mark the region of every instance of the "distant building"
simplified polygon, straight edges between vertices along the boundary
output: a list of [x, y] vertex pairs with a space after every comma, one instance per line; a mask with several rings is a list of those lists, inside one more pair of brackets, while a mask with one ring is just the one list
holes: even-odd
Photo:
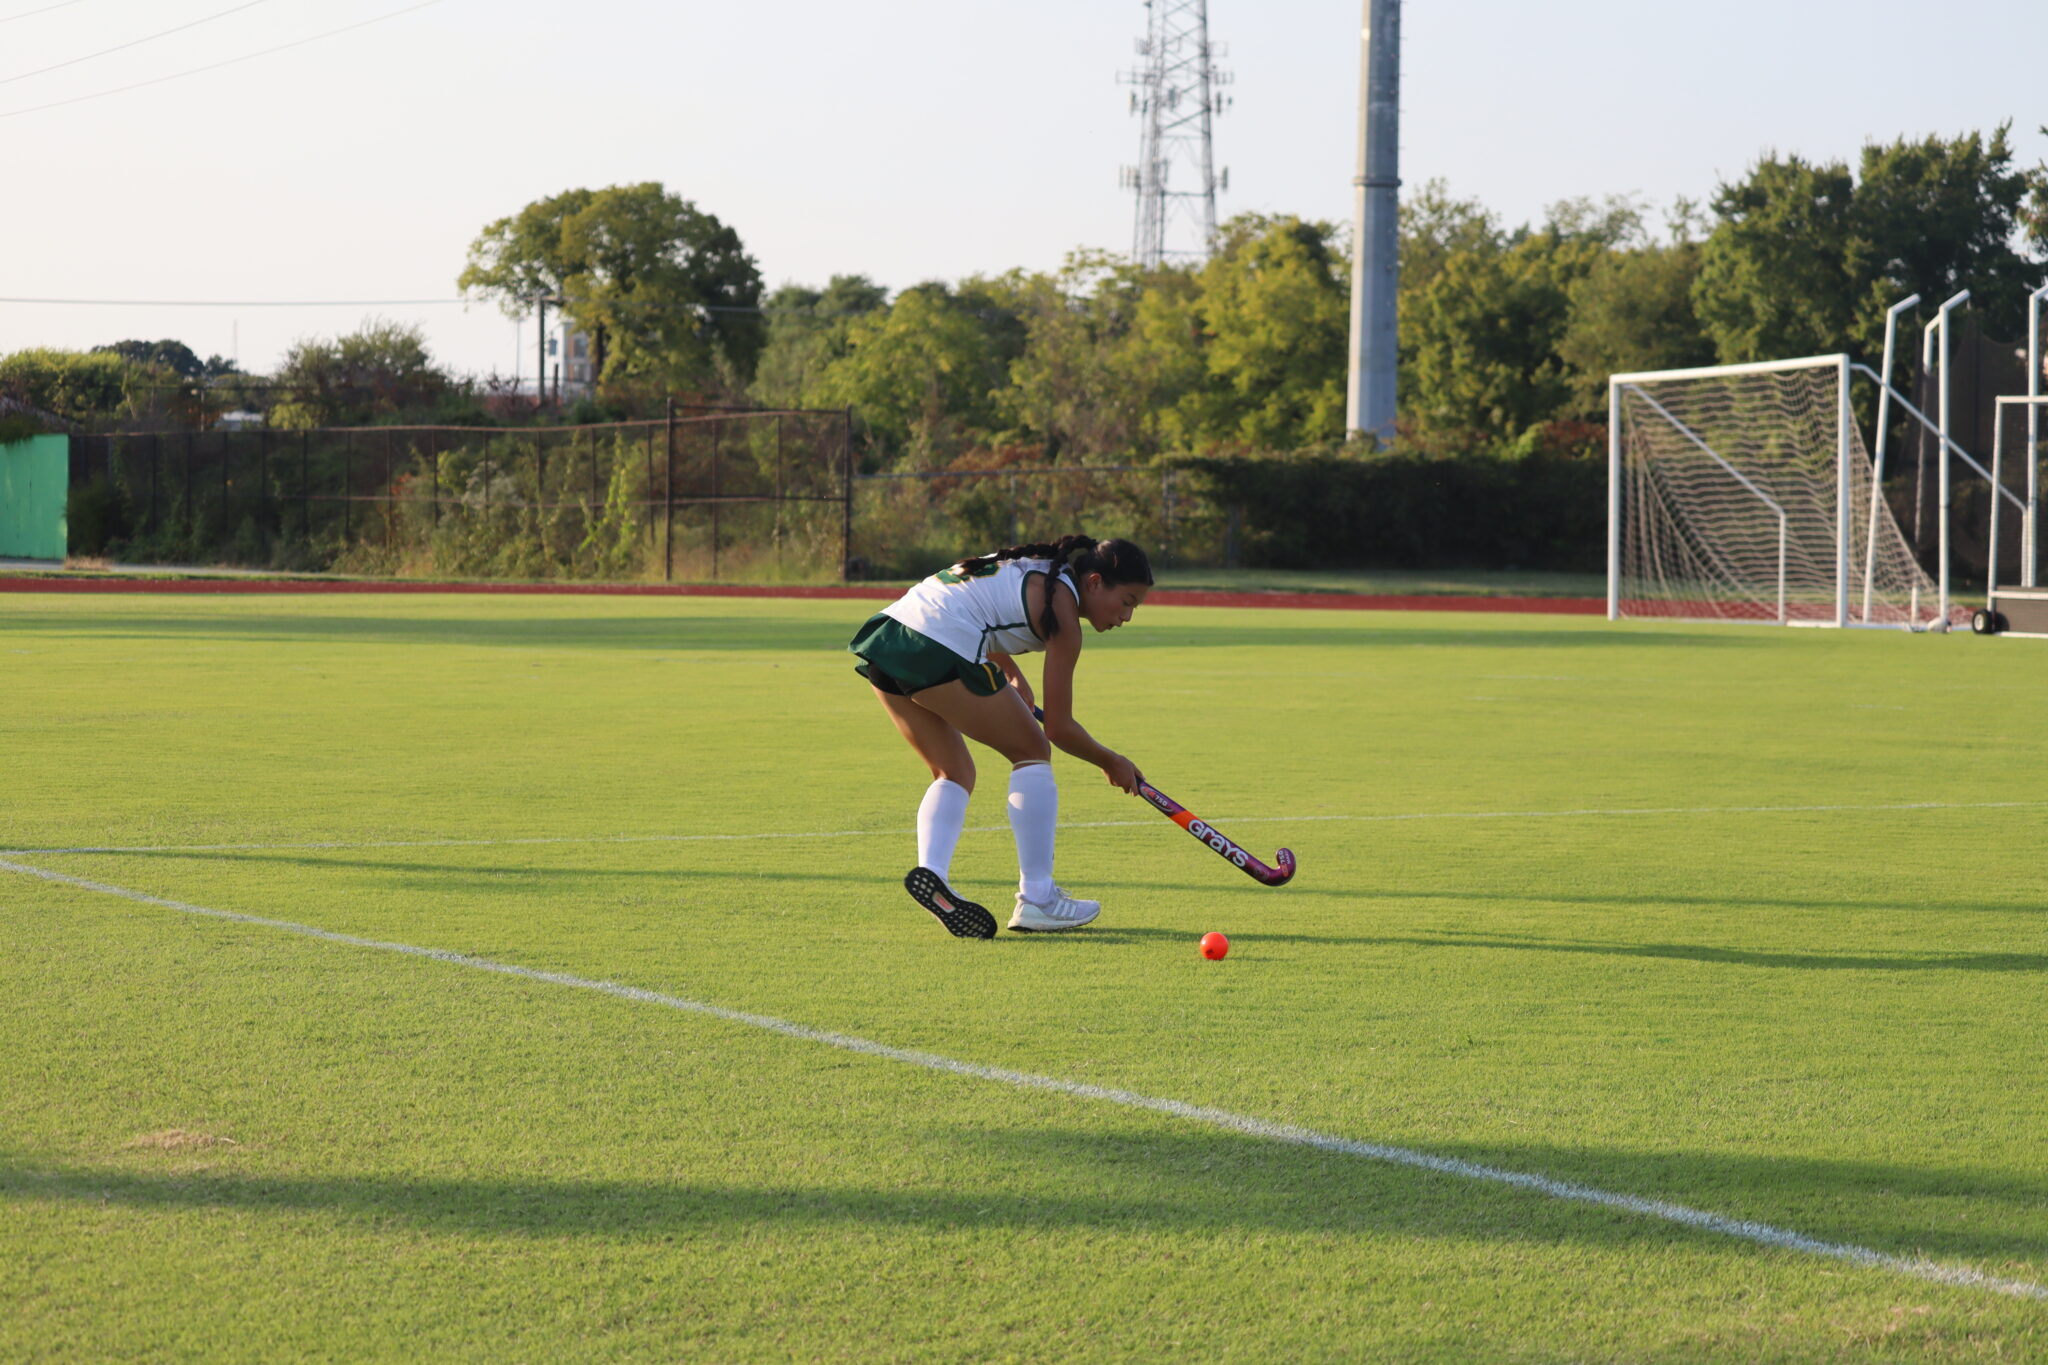
[[[565, 324], [559, 338], [559, 349], [551, 338], [550, 353], [558, 370], [562, 392], [565, 397], [587, 394], [594, 388], [592, 357], [593, 351], [590, 335]], [[551, 384], [555, 377], [552, 373], [549, 377]]]

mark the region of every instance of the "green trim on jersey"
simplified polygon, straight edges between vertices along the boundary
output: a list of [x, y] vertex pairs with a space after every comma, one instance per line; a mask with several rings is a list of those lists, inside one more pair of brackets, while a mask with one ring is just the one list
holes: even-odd
[[983, 627], [977, 650], [977, 659], [985, 662], [990, 652], [989, 647], [990, 637], [1004, 631], [1022, 626], [1029, 627], [1027, 622], [1016, 622], [1014, 623], [1002, 623]]
[[[1021, 626], [1031, 631], [1032, 635], [1043, 645], [1047, 641], [1030, 618], [1028, 594], [1032, 579], [1036, 577], [1048, 578], [1052, 583], [1064, 583], [1074, 595], [1078, 611], [1079, 599], [1079, 590], [1068, 570], [1062, 568], [1056, 571], [1030, 570], [1025, 573], [1020, 581], [1020, 609], [1026, 620], [993, 628], [999, 630]], [[984, 637], [990, 631], [985, 628]]]
[[973, 695], [993, 696], [1007, 686], [1007, 680], [993, 664], [965, 660], [950, 649], [885, 614], [877, 613], [865, 623], [846, 648], [864, 661], [854, 670], [884, 692], [905, 696], [958, 678]]

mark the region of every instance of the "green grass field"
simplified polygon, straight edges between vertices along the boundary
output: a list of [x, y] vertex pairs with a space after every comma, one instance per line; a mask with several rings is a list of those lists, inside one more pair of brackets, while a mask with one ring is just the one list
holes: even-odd
[[1437, 595], [1515, 597], [1605, 597], [1605, 574], [1538, 571], [1463, 570], [1343, 570], [1309, 571], [1265, 568], [1247, 569], [1177, 567], [1160, 573], [1161, 587], [1237, 591], [1335, 592], [1375, 595]]
[[[1286, 842], [1302, 861], [1294, 885], [1261, 889], [1088, 769], [1063, 759], [1061, 881], [1106, 903], [1099, 926], [1072, 936], [951, 940], [900, 892], [923, 774], [838, 652], [867, 604], [696, 599], [7, 595], [0, 608], [0, 954], [0, 1358], [12, 1360], [365, 1358], [779, 1360], [2025, 1360], [2048, 1356], [2048, 1301], [1803, 1252], [1521, 1188], [1272, 1140], [1182, 1116], [849, 1050], [743, 1021], [213, 916], [29, 874], [23, 867], [202, 908], [620, 985], [973, 1064], [1105, 1087], [1672, 1204], [2030, 1285], [2048, 1281], [2042, 785], [2048, 750], [2039, 643], [1509, 616], [1149, 609], [1084, 656], [1079, 714], [1163, 788], [1265, 857]], [[987, 758], [954, 880], [1004, 905], [1014, 876], [998, 760]], [[1195, 952], [1209, 929], [1233, 937], [1222, 963]]]
[[[1305, 570], [1176, 566], [1161, 573], [1161, 586], [1175, 589], [1339, 593], [1378, 595], [1455, 595], [1522, 597], [1605, 597], [1605, 574], [1546, 571], [1369, 569]], [[215, 568], [108, 565], [92, 560], [74, 560], [61, 568], [38, 562], [0, 560], [0, 577], [161, 579], [195, 577], [275, 578], [346, 581], [347, 575], [307, 573], [283, 574], [266, 571]], [[879, 591], [906, 587], [908, 583], [871, 583]], [[703, 585], [718, 583], [713, 579], [678, 580]]]

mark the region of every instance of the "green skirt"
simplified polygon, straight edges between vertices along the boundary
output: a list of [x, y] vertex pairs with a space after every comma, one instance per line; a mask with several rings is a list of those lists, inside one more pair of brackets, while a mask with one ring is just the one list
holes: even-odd
[[846, 647], [863, 661], [854, 670], [885, 694], [908, 695], [958, 678], [974, 695], [991, 696], [1002, 690], [1008, 681], [993, 664], [972, 662], [887, 615], [880, 612], [869, 619]]

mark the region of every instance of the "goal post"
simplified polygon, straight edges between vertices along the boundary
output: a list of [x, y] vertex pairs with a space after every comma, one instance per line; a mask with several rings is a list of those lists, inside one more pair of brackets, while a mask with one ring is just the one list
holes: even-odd
[[[2040, 466], [2048, 432], [2048, 395], [2035, 394], [2000, 396], [1994, 400], [1995, 421], [1990, 479], [1993, 488], [1988, 533], [1986, 602], [1983, 610], [1972, 614], [1972, 628], [1979, 633], [2048, 638], [2048, 594], [2037, 581], [2037, 520], [2040, 498]], [[2016, 587], [2001, 580], [2006, 540], [2000, 518], [2008, 503], [2018, 519]], [[2009, 487], [2017, 482], [2024, 491]]]
[[1852, 361], [1840, 354], [1781, 361], [1613, 375], [1609, 387], [1609, 618], [1652, 617], [1806, 625], [1915, 627], [1939, 611], [1936, 592], [1886, 506], [1851, 407]]
[[[2001, 514], [2005, 502], [2010, 502], [2020, 522], [2018, 547], [2020, 587], [2037, 587], [2037, 548], [2036, 525], [2040, 496], [2040, 467], [2043, 450], [2043, 414], [2048, 411], [2048, 396], [1998, 396], [1994, 401], [1995, 422], [1990, 482], [1994, 491], [1990, 501], [1988, 588], [1997, 591], [2002, 543]], [[2014, 476], [2009, 472], [2017, 463], [2025, 494], [2008, 486]]]

